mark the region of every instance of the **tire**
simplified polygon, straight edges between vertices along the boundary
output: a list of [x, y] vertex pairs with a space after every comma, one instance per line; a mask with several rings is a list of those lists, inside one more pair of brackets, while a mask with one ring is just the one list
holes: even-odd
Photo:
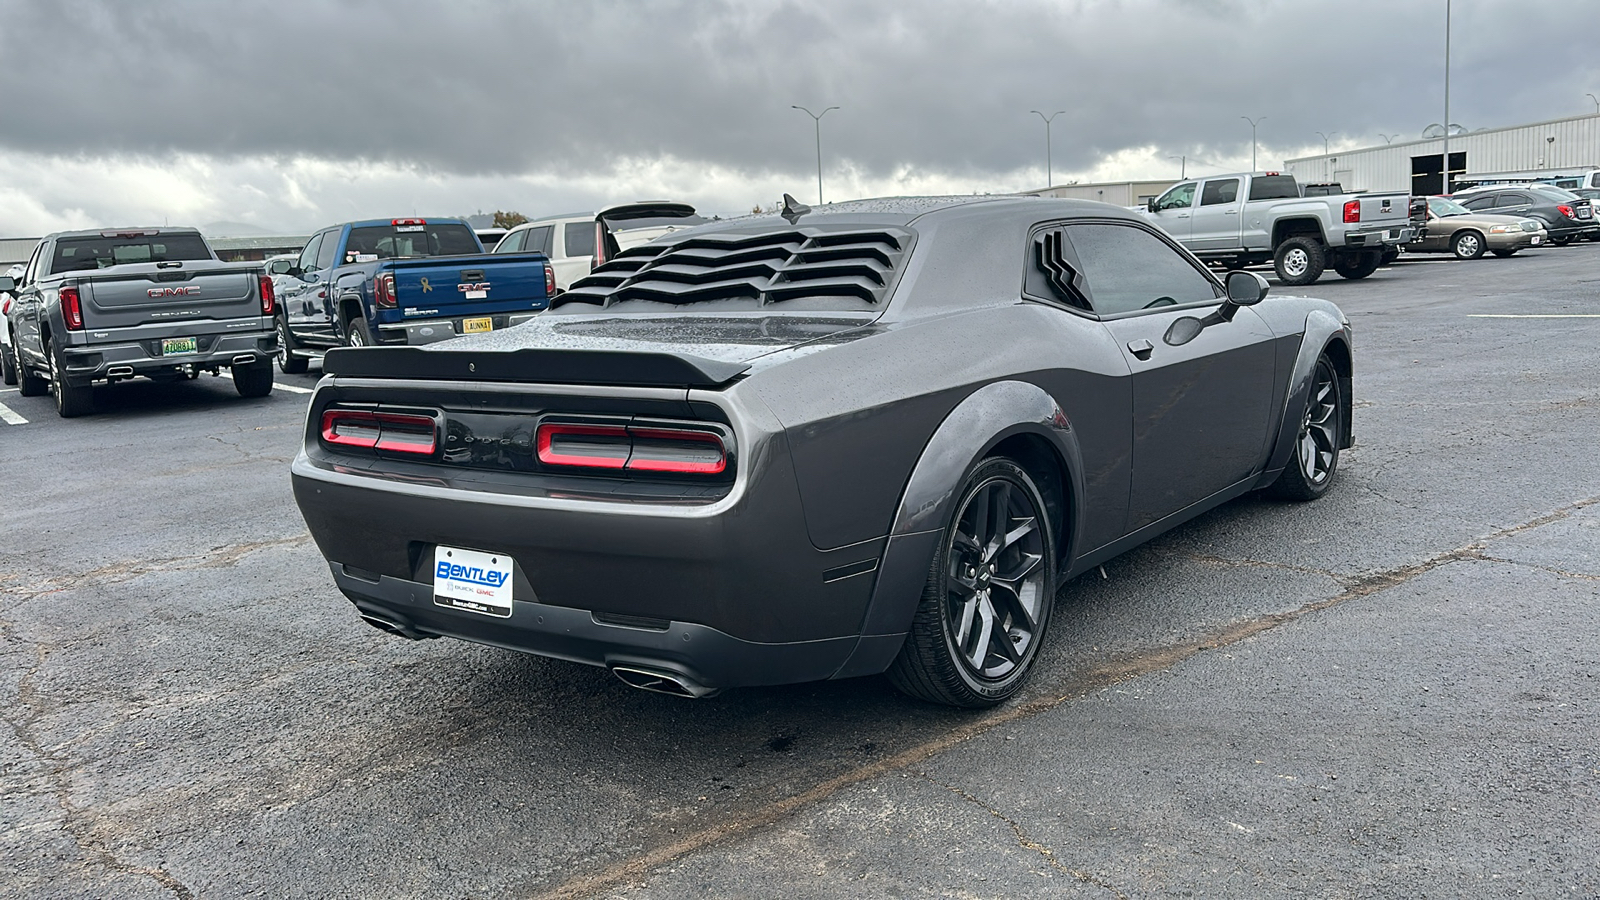
[[1342, 438], [1344, 400], [1341, 396], [1339, 380], [1330, 360], [1324, 353], [1319, 359], [1313, 372], [1311, 390], [1306, 409], [1296, 440], [1293, 458], [1273, 485], [1268, 488], [1268, 493], [1280, 499], [1295, 501], [1308, 501], [1317, 499], [1327, 492], [1336, 474]]
[[1451, 250], [1456, 258], [1464, 260], [1472, 260], [1482, 257], [1486, 248], [1485, 238], [1478, 232], [1468, 229], [1463, 229], [1453, 236], [1451, 242]]
[[346, 322], [345, 332], [345, 346], [352, 347], [360, 347], [371, 346], [375, 343], [370, 329], [363, 315], [358, 313]]
[[94, 407], [93, 390], [92, 386], [73, 386], [66, 379], [64, 373], [65, 367], [60, 355], [52, 344], [47, 343], [44, 348], [51, 367], [51, 389], [55, 399], [58, 415], [63, 418], [74, 418], [91, 413]]
[[295, 356], [291, 353], [295, 348], [291, 333], [284, 316], [280, 315], [275, 318], [279, 347], [276, 357], [278, 368], [286, 374], [302, 374], [306, 372], [308, 367], [308, 360], [302, 357]]
[[1519, 251], [1516, 249], [1498, 249], [1491, 251], [1493, 255], [1499, 258], [1508, 258], [1513, 256]]
[[18, 384], [18, 378], [17, 367], [11, 345], [0, 343], [0, 381], [9, 386], [14, 386]]
[[1324, 272], [1326, 264], [1326, 253], [1319, 239], [1313, 236], [1301, 235], [1287, 238], [1274, 253], [1274, 268], [1279, 279], [1284, 285], [1295, 286], [1309, 285], [1317, 281]]
[[1551, 243], [1556, 246], [1567, 246], [1574, 239], [1570, 236], [1563, 236], [1559, 237], [1551, 237]]
[[[49, 390], [49, 381], [36, 373], [26, 365], [20, 355], [14, 355], [13, 360], [17, 367], [19, 394], [25, 397], [44, 396]], [[11, 351], [16, 354], [14, 343]]]
[[231, 366], [231, 374], [236, 390], [242, 397], [255, 398], [269, 396], [273, 387], [273, 371], [271, 361], [244, 366], [237, 365]]
[[1337, 274], [1346, 279], [1355, 280], [1366, 278], [1375, 272], [1381, 264], [1383, 254], [1378, 251], [1365, 251], [1355, 254], [1343, 254], [1334, 262], [1334, 268]]
[[[968, 708], [984, 708], [1000, 704], [1018, 691], [1029, 674], [1050, 619], [1056, 586], [1057, 542], [1042, 494], [1024, 469], [1008, 458], [992, 457], [979, 464], [957, 491], [952, 517], [934, 557], [910, 631], [900, 653], [888, 671], [891, 682], [906, 694], [935, 703]], [[1001, 527], [995, 528], [994, 510], [1003, 509]], [[986, 549], [997, 538], [1001, 545], [998, 550]]]
[[1382, 252], [1380, 260], [1380, 266], [1382, 267], [1391, 265], [1400, 255], [1401, 251], [1397, 249], [1392, 249]]

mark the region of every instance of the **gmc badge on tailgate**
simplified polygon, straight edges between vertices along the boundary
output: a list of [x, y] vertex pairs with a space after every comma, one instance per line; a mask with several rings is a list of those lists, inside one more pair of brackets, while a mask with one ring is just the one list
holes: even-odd
[[183, 287], [174, 287], [152, 288], [147, 290], [147, 296], [151, 298], [159, 298], [177, 296], [198, 296], [201, 290], [196, 286], [185, 286]]

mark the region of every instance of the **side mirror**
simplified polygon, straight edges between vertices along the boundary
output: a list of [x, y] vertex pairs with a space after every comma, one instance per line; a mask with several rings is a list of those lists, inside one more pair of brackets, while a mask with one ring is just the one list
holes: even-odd
[[1239, 307], [1257, 305], [1268, 293], [1269, 285], [1265, 278], [1255, 273], [1246, 271], [1233, 271], [1228, 274], [1225, 281], [1228, 296], [1220, 307], [1203, 318], [1184, 316], [1173, 321], [1164, 336], [1164, 341], [1171, 346], [1180, 346], [1194, 340], [1205, 328], [1232, 321]]
[[1246, 271], [1232, 271], [1226, 276], [1225, 283], [1229, 304], [1240, 307], [1258, 304], [1267, 296], [1270, 286], [1266, 279], [1257, 273]]
[[16, 290], [16, 280], [8, 276], [0, 276], [0, 291], [9, 292]]
[[1157, 212], [1157, 198], [1150, 198], [1146, 203], [1147, 210], [1151, 213]]

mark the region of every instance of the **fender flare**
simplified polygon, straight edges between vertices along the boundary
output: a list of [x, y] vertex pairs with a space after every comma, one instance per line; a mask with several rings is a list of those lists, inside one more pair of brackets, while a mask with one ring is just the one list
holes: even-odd
[[1058, 525], [1063, 562], [1070, 557], [1074, 537], [1080, 533], [1082, 510], [1076, 499], [1084, 495], [1082, 455], [1070, 421], [1055, 399], [1038, 385], [1018, 381], [999, 381], [983, 386], [958, 403], [933, 433], [912, 471], [899, 503], [863, 620], [857, 648], [833, 678], [881, 673], [897, 656], [919, 604], [931, 562], [950, 515], [955, 496], [969, 472], [1000, 443], [1021, 433], [1041, 436], [1051, 447], [1063, 475], [1061, 521]]
[[[1286, 400], [1271, 454], [1261, 477], [1255, 485], [1256, 490], [1271, 485], [1289, 462], [1309, 398], [1311, 381], [1317, 360], [1335, 343], [1340, 343], [1347, 359], [1352, 357], [1350, 326], [1328, 311], [1314, 310], [1307, 315], [1302, 341], [1287, 383]], [[1341, 378], [1341, 388], [1346, 395], [1343, 412], [1341, 449], [1347, 449], [1354, 444], [1351, 423], [1352, 399], [1349, 395], [1347, 379]]]

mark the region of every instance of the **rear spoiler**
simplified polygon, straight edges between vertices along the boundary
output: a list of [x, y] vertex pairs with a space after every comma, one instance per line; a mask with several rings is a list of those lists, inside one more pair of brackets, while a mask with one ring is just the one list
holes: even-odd
[[749, 363], [731, 363], [678, 353], [545, 349], [523, 349], [512, 351], [427, 350], [421, 347], [364, 347], [332, 349], [324, 356], [323, 373], [337, 376], [526, 383], [693, 388], [716, 388], [729, 383], [749, 369]]
[[665, 200], [639, 202], [610, 207], [600, 211], [595, 218], [596, 238], [595, 243], [596, 251], [591, 264], [591, 271], [615, 257], [620, 249], [614, 233], [636, 228], [698, 224], [707, 220], [699, 216], [692, 205]]

